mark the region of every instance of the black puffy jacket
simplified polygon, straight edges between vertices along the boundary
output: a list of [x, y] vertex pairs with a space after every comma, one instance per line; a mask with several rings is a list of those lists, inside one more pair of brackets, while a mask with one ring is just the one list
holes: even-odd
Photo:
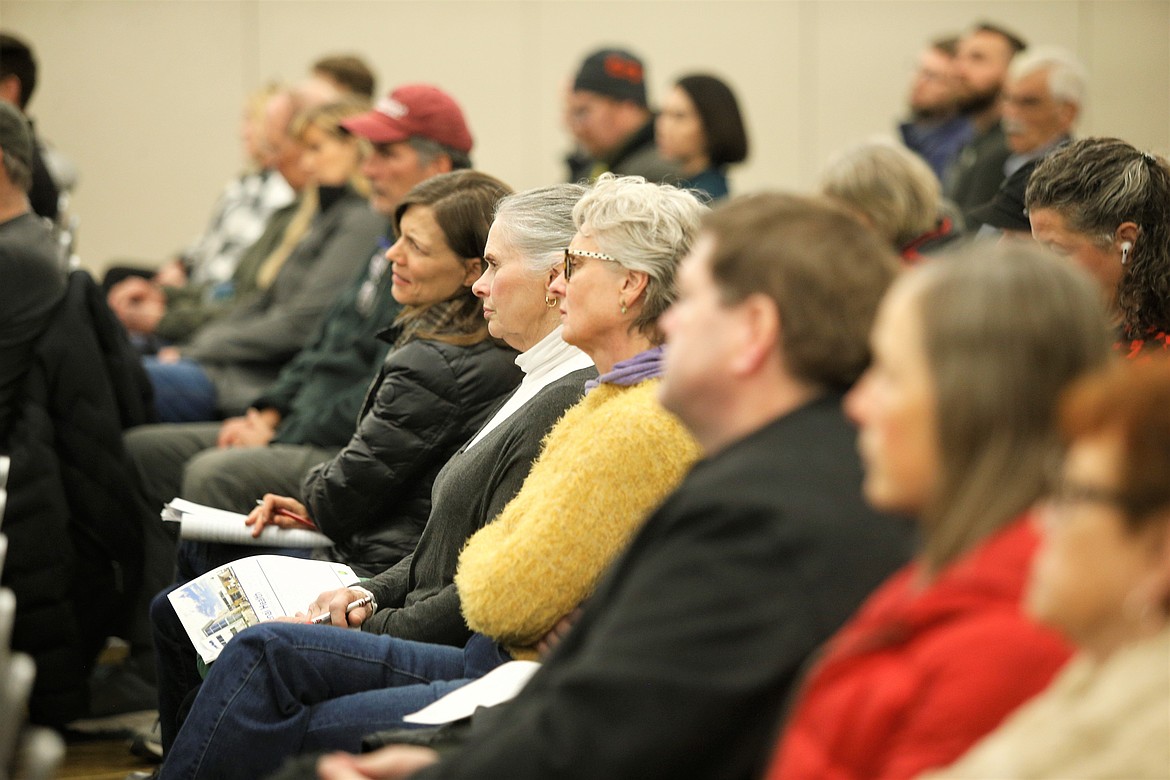
[[150, 386], [138, 358], [88, 273], [73, 272], [66, 294], [31, 353], [7, 443], [12, 460], [3, 530], [10, 542], [2, 582], [16, 593], [17, 607], [12, 646], [33, 656], [38, 669], [30, 706], [32, 720], [56, 726], [86, 713], [85, 680], [107, 636], [119, 631], [127, 617], [142, 569], [142, 506], [135, 501], [134, 476], [122, 444], [123, 428], [151, 421]]
[[[437, 473], [455, 451], [477, 431], [493, 408], [519, 384], [523, 374], [514, 362], [517, 353], [487, 340], [468, 347], [431, 340], [414, 340], [389, 353], [364, 402], [354, 435], [338, 455], [310, 471], [302, 484], [302, 499], [319, 528], [337, 543], [323, 557], [348, 563], [364, 576], [380, 572], [413, 551], [430, 512], [432, 484]], [[392, 341], [395, 330], [383, 332], [380, 337]]]

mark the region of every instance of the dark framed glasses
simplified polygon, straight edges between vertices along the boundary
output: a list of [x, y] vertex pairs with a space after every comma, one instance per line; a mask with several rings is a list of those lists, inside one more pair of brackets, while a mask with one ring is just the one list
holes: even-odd
[[566, 281], [570, 280], [578, 265], [585, 259], [596, 259], [615, 263], [619, 262], [616, 258], [606, 254], [579, 250], [572, 250], [567, 247], [564, 250], [564, 276]]

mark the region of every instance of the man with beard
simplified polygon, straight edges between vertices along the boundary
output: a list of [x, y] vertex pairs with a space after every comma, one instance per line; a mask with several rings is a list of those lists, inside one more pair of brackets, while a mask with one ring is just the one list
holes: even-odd
[[941, 182], [947, 169], [956, 158], [959, 152], [973, 137], [971, 122], [959, 112], [959, 93], [954, 62], [958, 43], [957, 37], [951, 36], [934, 40], [920, 54], [912, 82], [908, 101], [911, 117], [899, 125], [899, 132], [905, 145], [924, 159]]
[[1020, 38], [996, 25], [981, 22], [959, 40], [955, 63], [960, 93], [960, 109], [972, 124], [976, 136], [962, 149], [947, 175], [944, 185], [944, 195], [958, 206], [965, 218], [969, 217], [971, 210], [991, 200], [1005, 178], [1004, 165], [1010, 153], [1002, 127], [999, 100], [1012, 58], [1027, 46]]

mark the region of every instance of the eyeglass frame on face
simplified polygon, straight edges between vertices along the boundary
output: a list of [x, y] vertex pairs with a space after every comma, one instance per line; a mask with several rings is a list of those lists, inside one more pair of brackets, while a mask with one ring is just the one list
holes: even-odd
[[618, 259], [607, 254], [582, 250], [576, 250], [566, 247], [564, 251], [563, 275], [566, 282], [570, 281], [573, 273], [573, 258], [597, 259], [615, 263], [621, 263]]
[[1058, 477], [1050, 481], [1046, 499], [1048, 504], [1060, 511], [1065, 511], [1073, 504], [1092, 504], [1114, 508], [1131, 517], [1141, 517], [1165, 505], [1165, 501], [1154, 499], [1143, 499], [1120, 490], [1085, 484]]

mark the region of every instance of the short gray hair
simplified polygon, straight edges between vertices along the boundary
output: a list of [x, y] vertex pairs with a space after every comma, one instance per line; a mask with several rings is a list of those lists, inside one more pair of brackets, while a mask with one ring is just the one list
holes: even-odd
[[900, 250], [920, 236], [936, 227], [940, 211], [941, 195], [938, 179], [922, 159], [905, 148], [886, 140], [873, 140], [848, 149], [833, 156], [821, 177], [821, 192], [844, 207], [863, 216], [881, 237]]
[[710, 210], [688, 192], [670, 185], [649, 183], [641, 176], [616, 176], [610, 172], [601, 175], [572, 211], [574, 223], [579, 232], [595, 241], [602, 252], [614, 256], [623, 267], [648, 274], [648, 278], [642, 310], [633, 325], [656, 343], [662, 340], [656, 321], [677, 297], [676, 276], [678, 264], [688, 253], [699, 231], [702, 218]]
[[408, 140], [409, 145], [416, 151], [420, 158], [420, 164], [424, 166], [432, 162], [440, 156], [447, 156], [451, 161], [453, 170], [460, 170], [473, 168], [469, 153], [449, 147], [425, 136], [411, 136]]
[[1012, 60], [1008, 73], [1009, 79], [1015, 81], [1038, 72], [1047, 71], [1048, 91], [1054, 99], [1060, 102], [1082, 105], [1085, 97], [1087, 81], [1087, 73], [1080, 61], [1068, 51], [1055, 46], [1043, 46], [1027, 50], [1019, 54]]
[[573, 219], [573, 209], [588, 190], [585, 186], [578, 184], [560, 184], [528, 190], [505, 197], [496, 206], [493, 226], [520, 255], [529, 271], [543, 273], [563, 261], [563, 250], [568, 246], [576, 231]]

